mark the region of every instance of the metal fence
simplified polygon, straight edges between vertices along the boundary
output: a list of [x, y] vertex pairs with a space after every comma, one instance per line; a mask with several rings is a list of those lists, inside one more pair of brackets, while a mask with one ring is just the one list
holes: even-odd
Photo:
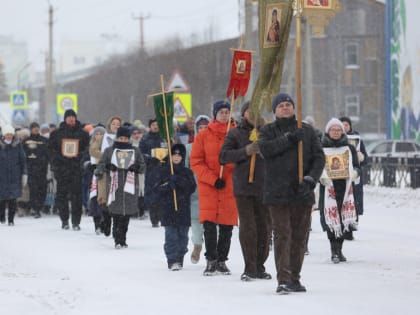
[[402, 187], [420, 188], [420, 156], [416, 156], [412, 158], [401, 158], [385, 157], [381, 158], [375, 157], [371, 157], [368, 159], [368, 163], [363, 169], [363, 177], [364, 183], [376, 186], [395, 187], [404, 188]]

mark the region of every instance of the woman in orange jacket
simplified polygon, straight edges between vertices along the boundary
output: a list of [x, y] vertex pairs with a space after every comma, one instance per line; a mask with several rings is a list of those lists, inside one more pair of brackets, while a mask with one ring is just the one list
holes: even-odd
[[[221, 166], [219, 162], [219, 155], [227, 132], [230, 110], [230, 104], [223, 101], [217, 101], [213, 106], [213, 118], [209, 124], [207, 129], [197, 134], [196, 138], [193, 144], [190, 159], [190, 165], [197, 178], [198, 184], [198, 189], [200, 213], [200, 223], [203, 223], [207, 265], [203, 275], [212, 275], [218, 272], [229, 276], [230, 272], [225, 263], [229, 253], [233, 226], [238, 224], [238, 214], [233, 192], [232, 176], [234, 165], [233, 163], [223, 165], [223, 170], [222, 177], [219, 178]], [[231, 121], [231, 128], [236, 126]]]

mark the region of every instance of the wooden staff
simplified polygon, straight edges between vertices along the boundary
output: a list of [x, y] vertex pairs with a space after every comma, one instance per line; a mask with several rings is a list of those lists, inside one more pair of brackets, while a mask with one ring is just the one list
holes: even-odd
[[[302, 82], [301, 73], [301, 24], [302, 8], [303, 8], [301, 0], [297, 0], [296, 3], [296, 81], [297, 101], [296, 105], [297, 125], [298, 128], [302, 128], [302, 93], [301, 80]], [[298, 180], [300, 184], [303, 179], [303, 143], [301, 139], [298, 143]]]
[[[252, 154], [250, 164], [250, 168], [248, 181], [249, 183], [253, 183], [254, 181], [255, 168], [256, 160], [256, 154]], [[254, 128], [251, 132], [249, 139], [254, 142], [258, 140], [257, 127], [257, 120], [258, 120], [257, 118], [255, 119]]]
[[[231, 124], [232, 114], [234, 106], [235, 100], [234, 93], [232, 93], [231, 109], [230, 107], [230, 109], [228, 122], [226, 134], [226, 136], [228, 132], [229, 132]], [[219, 173], [219, 178], [222, 179], [223, 172], [224, 166], [225, 165], [221, 165]]]
[[[167, 138], [169, 159], [170, 165], [171, 175], [175, 174], [174, 173], [172, 159], [171, 146], [171, 142], [169, 134], [169, 129], [167, 113], [166, 100], [164, 85], [164, 78], [162, 74], [160, 76], [162, 92], [163, 102], [164, 107], [165, 125]], [[177, 200], [176, 191], [175, 189], [173, 190], [174, 206], [176, 211], [178, 211]]]

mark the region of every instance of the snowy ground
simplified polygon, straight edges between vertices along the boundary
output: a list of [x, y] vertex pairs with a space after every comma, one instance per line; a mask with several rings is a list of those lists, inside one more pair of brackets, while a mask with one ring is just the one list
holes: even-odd
[[[360, 219], [360, 229], [355, 235], [356, 240], [344, 243], [344, 252], [349, 262], [334, 265], [330, 262], [329, 245], [320, 227], [318, 211], [314, 213], [310, 243], [310, 255], [305, 258], [302, 275], [302, 283], [307, 286], [308, 292], [279, 296], [275, 294], [276, 280], [262, 280], [243, 283], [239, 279], [243, 266], [236, 228], [233, 237], [229, 265], [232, 271], [232, 276], [202, 277], [205, 261], [202, 257], [198, 265], [192, 265], [187, 254], [184, 269], [178, 272], [168, 271], [163, 251], [163, 228], [153, 229], [148, 221], [131, 220], [128, 234], [129, 249], [114, 250], [112, 239], [94, 235], [91, 218], [83, 217], [80, 232], [61, 230], [58, 216], [45, 216], [39, 220], [28, 218], [16, 218], [14, 227], [0, 225], [0, 314], [61, 314], [172, 314], [233, 314], [335, 314], [420, 314], [420, 206], [420, 190], [365, 187], [366, 214]], [[275, 276], [273, 257], [272, 252], [266, 264], [267, 270]]]

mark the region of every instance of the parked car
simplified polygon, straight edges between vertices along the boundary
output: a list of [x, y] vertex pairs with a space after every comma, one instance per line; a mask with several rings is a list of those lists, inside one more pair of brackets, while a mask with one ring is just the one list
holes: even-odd
[[366, 149], [369, 157], [386, 157], [407, 158], [416, 156], [420, 159], [420, 144], [414, 141], [406, 140], [382, 140], [369, 144]]

